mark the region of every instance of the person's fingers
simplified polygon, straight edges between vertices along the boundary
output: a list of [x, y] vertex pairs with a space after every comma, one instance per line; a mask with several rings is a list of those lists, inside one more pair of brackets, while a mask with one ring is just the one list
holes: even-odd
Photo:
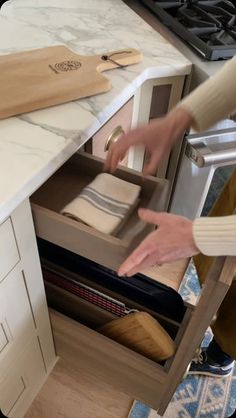
[[111, 156], [110, 167], [110, 171], [113, 173], [116, 169], [119, 163], [120, 159], [121, 150], [116, 147], [115, 147], [113, 151]]
[[157, 170], [158, 165], [161, 159], [161, 153], [158, 153], [156, 152], [152, 154], [148, 162], [144, 165], [143, 174], [146, 175], [155, 175]]
[[137, 265], [141, 264], [143, 261], [148, 255], [147, 251], [144, 251], [138, 247], [121, 265], [118, 270], [118, 274], [119, 276], [123, 276], [134, 269]]
[[138, 210], [138, 214], [140, 219], [147, 223], [153, 224], [158, 226], [160, 222], [162, 222], [164, 218], [166, 215], [166, 213], [160, 212], [156, 212], [152, 210], [143, 208], [139, 208]]
[[[157, 264], [156, 259], [156, 255], [154, 254], [150, 255], [149, 255], [145, 258], [138, 264], [137, 264], [130, 269], [131, 270], [126, 271], [125, 276], [130, 277], [140, 272], [145, 270], [150, 267]], [[123, 275], [125, 274], [120, 274]]]
[[153, 233], [149, 234], [140, 244], [131, 254], [127, 259], [123, 262], [118, 271], [118, 275], [126, 275], [127, 272], [131, 270], [136, 266], [142, 263], [145, 258], [152, 255], [153, 254], [155, 250], [155, 246], [153, 237], [154, 231]]
[[128, 150], [124, 150], [122, 153], [122, 150], [120, 150], [119, 161], [120, 162], [125, 158], [127, 151]]
[[112, 150], [110, 149], [107, 154], [105, 162], [104, 161], [103, 171], [110, 171], [111, 162], [112, 156]]
[[113, 144], [110, 151], [109, 166], [111, 172], [114, 172], [117, 167], [117, 166], [122, 159], [123, 159], [127, 152], [129, 148], [129, 142], [124, 138], [126, 138], [124, 134], [115, 144]]
[[104, 165], [104, 171], [107, 171], [114, 172], [118, 164], [119, 160], [119, 150], [115, 149], [115, 147], [112, 147], [108, 152]]

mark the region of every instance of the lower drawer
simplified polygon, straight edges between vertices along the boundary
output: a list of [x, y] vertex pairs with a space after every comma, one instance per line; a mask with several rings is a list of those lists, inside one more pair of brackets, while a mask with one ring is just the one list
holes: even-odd
[[46, 374], [42, 357], [38, 340], [36, 337], [25, 347], [25, 351], [18, 355], [5, 375], [5, 379], [1, 374], [0, 381], [0, 410], [7, 416], [11, 418], [23, 418], [23, 417], [44, 380], [46, 376]]
[[[59, 276], [72, 279], [73, 283], [79, 282], [89, 287], [93, 286], [92, 280], [88, 280], [71, 271], [67, 271], [61, 267], [57, 270], [55, 265], [47, 264], [42, 260], [45, 266], [44, 275], [49, 306], [67, 316], [61, 322], [62, 328], [60, 332], [65, 340], [70, 339], [70, 342], [74, 347], [78, 360], [78, 366], [89, 373], [93, 373], [104, 381], [108, 382], [119, 390], [124, 392], [136, 399], [140, 400], [156, 409], [158, 408], [162, 393], [164, 380], [171, 364], [173, 360], [173, 357], [164, 362], [158, 363], [100, 334], [97, 330], [100, 326], [105, 324], [119, 317], [101, 307], [96, 305], [97, 300], [93, 303], [90, 302], [62, 287]], [[128, 311], [131, 309], [147, 312], [157, 319], [171, 336], [175, 339], [177, 348], [180, 340], [183, 325], [161, 315], [150, 309], [127, 298], [109, 291], [100, 285], [95, 287], [95, 290], [107, 295], [117, 302], [123, 303]], [[73, 341], [71, 341], [71, 335], [67, 334], [68, 315], [77, 321], [73, 323]], [[45, 269], [49, 269], [55, 276], [54, 280], [51, 280], [50, 275], [45, 274]], [[57, 339], [56, 328], [54, 328], [55, 343], [57, 344]], [[184, 315], [189, 315], [188, 310]]]
[[70, 327], [68, 327], [68, 317], [57, 313], [56, 314], [60, 319], [60, 329], [52, 322], [54, 332], [55, 344], [57, 347], [57, 340], [61, 341], [59, 336], [63, 335], [64, 341], [68, 340], [73, 349], [76, 354], [78, 361], [78, 367], [90, 375], [94, 375], [102, 382], [108, 383], [121, 392], [125, 393], [133, 399], [137, 399], [156, 409], [159, 407], [164, 385], [163, 385], [166, 375], [165, 367], [158, 364], [133, 351], [87, 327], [75, 321], [69, 319]]
[[[77, 196], [84, 187], [98, 174], [102, 172], [104, 161], [85, 154], [76, 154], [43, 185], [31, 198], [32, 208], [36, 231], [37, 236], [87, 258], [111, 269], [115, 270], [128, 255], [151, 230], [153, 230], [153, 226], [146, 224], [139, 219], [136, 210], [131, 215], [124, 226], [116, 236], [107, 235], [84, 224], [73, 220], [60, 214], [60, 210], [68, 203]], [[149, 176], [144, 180], [141, 174], [125, 168], [121, 168], [116, 171], [116, 176], [122, 179], [141, 186], [141, 190], [139, 206], [158, 211], [164, 210], [166, 206], [166, 200], [168, 185], [168, 181]]]

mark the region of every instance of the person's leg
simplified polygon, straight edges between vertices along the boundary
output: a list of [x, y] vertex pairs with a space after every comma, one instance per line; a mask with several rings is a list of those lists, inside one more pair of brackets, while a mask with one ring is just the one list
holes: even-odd
[[189, 374], [200, 374], [210, 376], [218, 377], [222, 377], [230, 375], [233, 370], [234, 366], [234, 359], [229, 355], [222, 350], [214, 338], [213, 339], [207, 348], [202, 348], [197, 356], [193, 359], [189, 370]]
[[[211, 371], [215, 371], [214, 375], [220, 375], [220, 376], [229, 374], [233, 370], [229, 370], [233, 368], [233, 358], [236, 359], [236, 306], [235, 302], [236, 298], [236, 280], [234, 280], [229, 290], [218, 311], [216, 319], [211, 328], [215, 337], [207, 349], [202, 349], [198, 360], [192, 363], [191, 369], [196, 371], [196, 373], [200, 373], [199, 369], [203, 370], [201, 374], [212, 374]], [[225, 186], [209, 215], [210, 216], [225, 216], [232, 215], [236, 207], [236, 169]], [[200, 282], [203, 283], [214, 260], [214, 257], [210, 257], [200, 254], [194, 257], [194, 261]], [[220, 365], [220, 369], [218, 371], [209, 367], [209, 371], [205, 373], [207, 358], [212, 359], [217, 363], [217, 358]], [[221, 370], [221, 366], [229, 369], [227, 370]]]
[[214, 364], [218, 364], [222, 366], [226, 366], [232, 363], [234, 360], [231, 356], [224, 352], [214, 338], [213, 338], [209, 345], [207, 349], [207, 355], [210, 362], [211, 360]]

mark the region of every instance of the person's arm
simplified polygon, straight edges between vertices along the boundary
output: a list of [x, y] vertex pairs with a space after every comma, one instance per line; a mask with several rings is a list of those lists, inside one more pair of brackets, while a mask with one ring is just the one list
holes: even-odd
[[221, 217], [199, 218], [194, 221], [191, 221], [184, 217], [168, 213], [158, 213], [145, 209], [139, 209], [139, 217], [144, 221], [156, 225], [157, 229], [148, 235], [124, 262], [118, 270], [118, 274], [122, 276], [131, 276], [154, 265], [159, 265], [172, 262], [180, 259], [190, 257], [201, 252], [206, 255], [214, 256], [227, 255], [236, 255], [236, 215]]
[[236, 255], [236, 214], [231, 216], [213, 217], [203, 217], [195, 219], [193, 223], [193, 235], [196, 245], [200, 252], [206, 255], [212, 256], [229, 255]]
[[236, 110], [236, 57], [226, 63], [222, 69], [214, 76], [208, 79], [185, 98], [173, 109], [164, 117], [157, 119], [146, 125], [135, 129], [121, 136], [116, 143], [112, 145], [108, 153], [104, 169], [114, 171], [119, 163], [124, 157], [129, 148], [134, 145], [143, 144], [150, 153], [150, 160], [146, 165], [144, 170], [146, 174], [152, 174], [162, 159], [170, 150], [176, 140], [187, 130], [192, 127], [199, 132], [210, 127], [215, 123], [223, 119]]
[[198, 131], [202, 131], [212, 126], [212, 125], [228, 116], [236, 110], [236, 57], [226, 63], [221, 70], [212, 77], [208, 79], [198, 87], [190, 94], [179, 103], [178, 107], [187, 110], [192, 116], [192, 121], [191, 126]]
[[131, 276], [152, 266], [159, 265], [172, 262], [183, 258], [187, 258], [197, 254], [200, 252], [196, 245], [193, 235], [193, 222], [185, 217], [168, 213], [159, 213], [146, 209], [139, 209], [138, 213], [141, 220], [148, 223], [154, 224], [157, 228], [147, 236], [122, 264], [118, 271], [118, 275], [123, 276]]

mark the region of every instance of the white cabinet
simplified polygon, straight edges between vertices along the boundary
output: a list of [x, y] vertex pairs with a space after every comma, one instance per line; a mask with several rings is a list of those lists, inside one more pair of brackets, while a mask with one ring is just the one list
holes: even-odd
[[[33, 223], [29, 201], [24, 201], [0, 227], [0, 409], [6, 415], [13, 418], [22, 418], [53, 367], [57, 359], [55, 353], [44, 288]], [[114, 140], [120, 126], [125, 132], [131, 128], [148, 122], [150, 118], [159, 116], [171, 108], [181, 97], [184, 80], [184, 76], [148, 80], [135, 94], [94, 136], [87, 146], [92, 154], [105, 158], [104, 149], [107, 139]], [[106, 358], [111, 357], [111, 363], [121, 371], [121, 381], [126, 380], [123, 389], [127, 389], [135, 382], [139, 386], [131, 393], [141, 399], [145, 387], [150, 388], [155, 387], [157, 380], [163, 378], [164, 370], [160, 370], [158, 377], [156, 372], [161, 366], [150, 364], [149, 359], [144, 359], [123, 347], [119, 347], [108, 339], [86, 330], [84, 336], [87, 342], [87, 331], [89, 342], [88, 346], [94, 358], [94, 367], [99, 363], [99, 357]], [[82, 237], [80, 244], [89, 250], [85, 253], [93, 260], [92, 251], [96, 261], [111, 268], [120, 261], [125, 246], [121, 245], [124, 240], [126, 245], [132, 238], [127, 231], [127, 240], [103, 237], [96, 233], [91, 233], [86, 226], [77, 227], [68, 220], [64, 220], [53, 208], [54, 212], [39, 208], [39, 212], [43, 214], [43, 222], [48, 222], [48, 232], [44, 224], [43, 232], [59, 234], [63, 241], [61, 245], [69, 249], [73, 240], [78, 247], [78, 234]], [[145, 156], [145, 150], [138, 147], [130, 150], [128, 157], [123, 163], [141, 172]], [[153, 193], [153, 186], [146, 181], [147, 193], [144, 189], [144, 198], [148, 200]], [[130, 176], [130, 182], [137, 174], [132, 173], [129, 169], [121, 168], [124, 172], [123, 177]], [[166, 207], [168, 198], [164, 196], [160, 202], [162, 208]], [[166, 177], [166, 161], [163, 168], [159, 176]], [[126, 382], [127, 363], [131, 365], [129, 376]], [[82, 329], [79, 344], [84, 342]], [[58, 242], [58, 237], [51, 238], [52, 242]], [[138, 371], [138, 382], [133, 370]], [[147, 397], [156, 397], [156, 392]], [[159, 179], [153, 179], [152, 184], [156, 183]], [[77, 247], [76, 252], [81, 254], [81, 250]], [[79, 346], [77, 355], [81, 356]], [[114, 357], [120, 361], [114, 363]], [[70, 243], [65, 246], [65, 239]], [[107, 260], [103, 259], [106, 252]], [[93, 347], [100, 347], [98, 351]], [[71, 191], [71, 186], [66, 188]], [[64, 230], [65, 234], [60, 233]]]
[[0, 322], [0, 409], [7, 416], [14, 418], [22, 418], [54, 365], [56, 360], [43, 283], [30, 207], [29, 202], [25, 200], [0, 227]]

